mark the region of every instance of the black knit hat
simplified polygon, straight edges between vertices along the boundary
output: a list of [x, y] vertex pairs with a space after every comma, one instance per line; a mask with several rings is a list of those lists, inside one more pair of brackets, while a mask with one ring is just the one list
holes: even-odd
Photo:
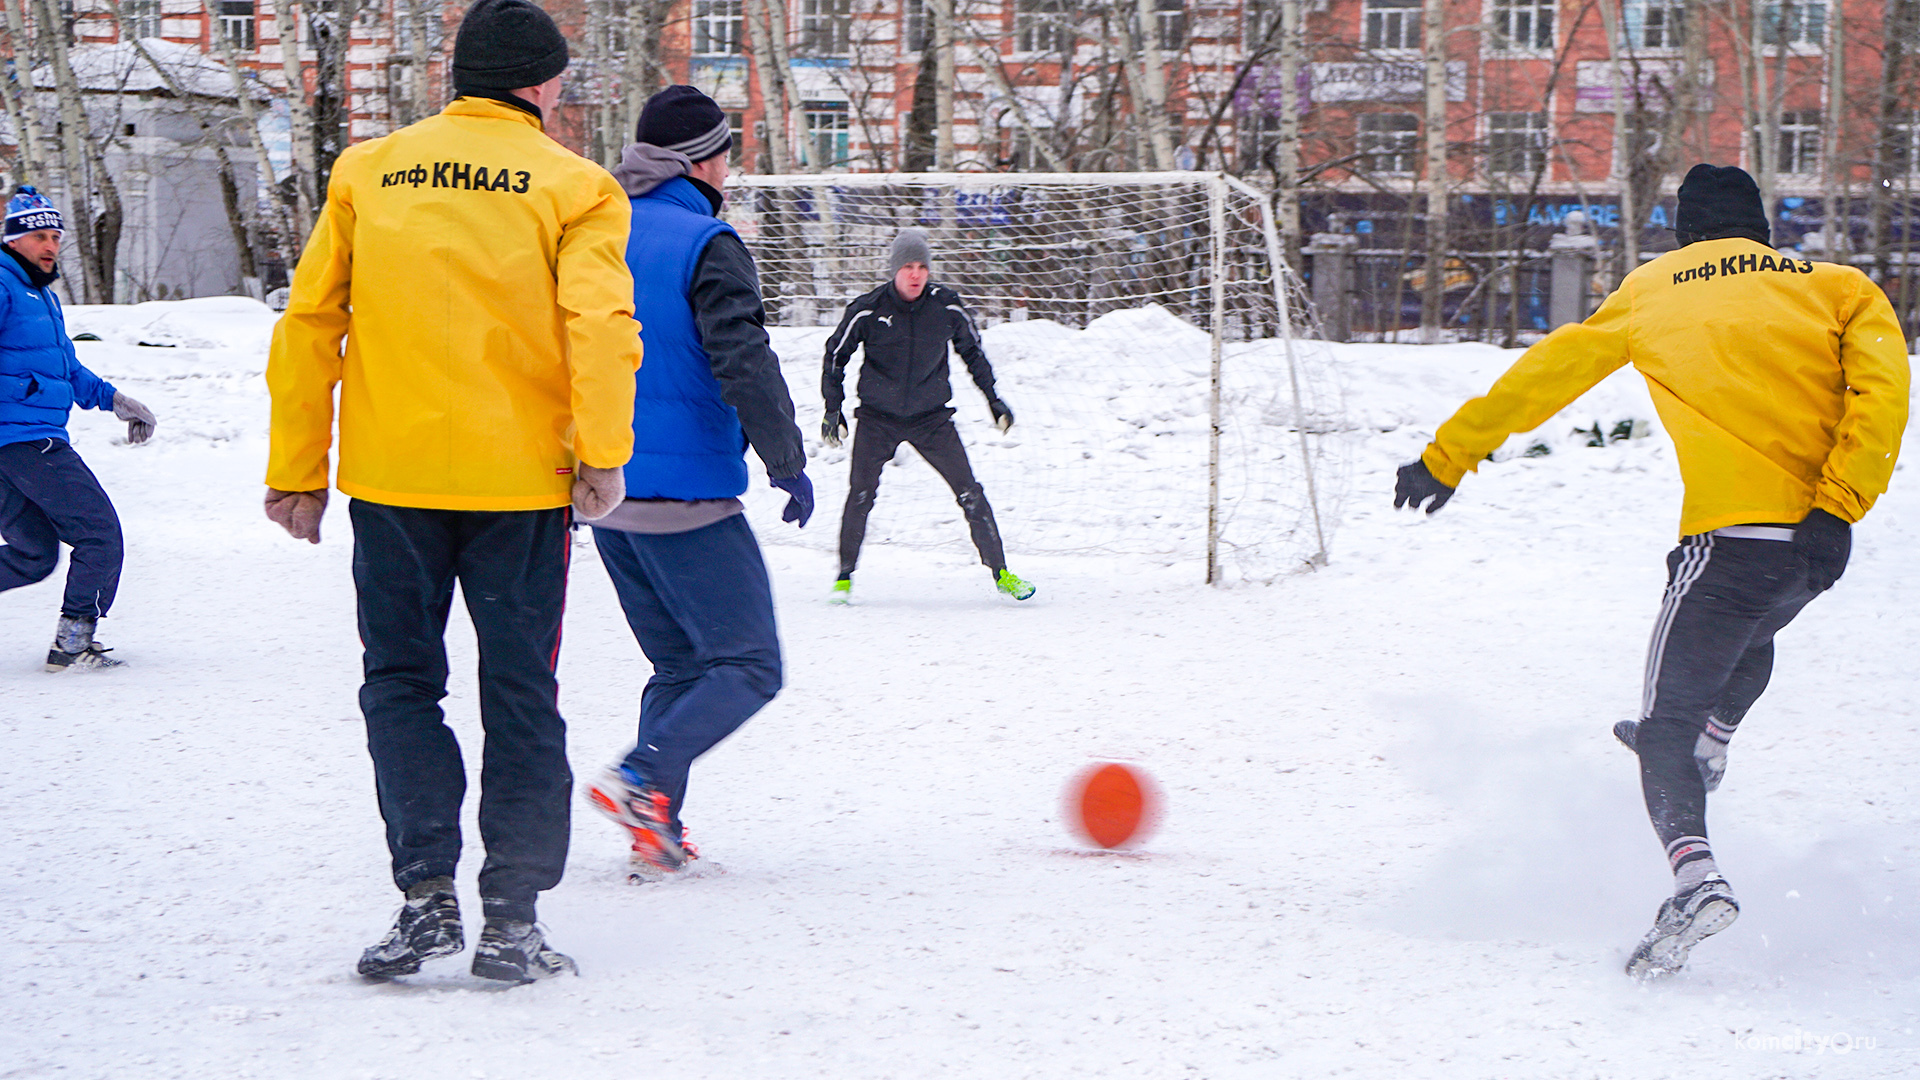
[[1717, 166], [1701, 163], [1691, 169], [1680, 186], [1674, 230], [1682, 243], [1729, 237], [1744, 237], [1770, 245], [1770, 223], [1753, 176], [1737, 166]]
[[672, 85], [653, 95], [645, 104], [638, 122], [636, 134], [637, 141], [683, 154], [695, 164], [731, 149], [732, 140], [727, 117], [716, 102], [695, 87], [684, 85]]
[[505, 91], [539, 86], [563, 72], [570, 62], [567, 43], [549, 14], [529, 0], [476, 0], [467, 11], [457, 31], [452, 68], [456, 94], [468, 89]]

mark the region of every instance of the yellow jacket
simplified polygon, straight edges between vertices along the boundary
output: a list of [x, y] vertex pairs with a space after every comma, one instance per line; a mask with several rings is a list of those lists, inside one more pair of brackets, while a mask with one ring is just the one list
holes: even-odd
[[326, 205], [293, 276], [289, 306], [274, 332], [267, 372], [273, 405], [268, 486], [294, 491], [326, 488], [336, 387], [339, 383], [340, 491], [389, 505], [465, 510], [529, 510], [566, 506], [576, 461], [600, 468], [622, 467], [631, 455], [634, 376], [642, 354], [626, 260], [630, 202], [610, 174], [549, 139], [535, 116], [500, 102], [462, 97], [434, 117], [348, 149], [334, 164]]
[[1657, 410], [1675, 445], [1685, 490], [1680, 531], [1683, 537], [1735, 524], [1800, 522], [1813, 507], [1858, 522], [1888, 485], [1908, 416], [1909, 367], [1904, 336], [1887, 297], [1868, 277], [1850, 266], [1795, 260], [1753, 240], [1729, 238], [1691, 244], [1639, 267], [1584, 323], [1565, 325], [1531, 348], [1481, 397], [1467, 402], [1439, 430], [1421, 458], [1438, 481], [1453, 487], [1514, 432], [1534, 429], [1628, 361], [1646, 378]]

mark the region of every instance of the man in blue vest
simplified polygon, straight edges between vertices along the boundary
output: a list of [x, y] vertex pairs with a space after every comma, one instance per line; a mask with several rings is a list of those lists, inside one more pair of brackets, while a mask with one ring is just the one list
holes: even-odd
[[108, 410], [128, 423], [128, 441], [137, 445], [152, 436], [154, 414], [82, 365], [67, 334], [61, 305], [50, 285], [59, 277], [57, 258], [64, 231], [62, 215], [35, 187], [23, 186], [7, 202], [0, 268], [0, 539], [0, 592], [41, 581], [54, 571], [60, 543], [71, 545], [72, 553], [61, 613], [45, 666], [50, 673], [120, 666], [94, 638], [97, 623], [113, 605], [122, 569], [123, 539], [115, 508], [86, 464], [70, 445], [66, 426], [72, 406]]
[[791, 496], [782, 518], [804, 527], [815, 504], [791, 398], [765, 329], [765, 314], [754, 263], [734, 229], [718, 220], [732, 141], [725, 113], [693, 86], [672, 86], [651, 97], [642, 111], [636, 138], [613, 173], [632, 198], [632, 229], [627, 252], [646, 359], [636, 378], [633, 455], [625, 470], [626, 500], [593, 526], [596, 543], [631, 627], [655, 670], [642, 696], [637, 746], [587, 789], [590, 803], [631, 832], [635, 879], [644, 881], [681, 870], [696, 853], [684, 840], [680, 816], [691, 763], [743, 724], [782, 688], [782, 663], [768, 574], [739, 499], [749, 480], [743, 453], [751, 445], [773, 483]]

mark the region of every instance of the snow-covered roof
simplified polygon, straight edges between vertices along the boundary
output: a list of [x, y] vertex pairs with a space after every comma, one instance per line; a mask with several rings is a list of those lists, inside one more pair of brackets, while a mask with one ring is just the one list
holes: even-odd
[[[152, 64], [130, 42], [78, 45], [68, 51], [77, 84], [85, 91], [170, 94], [173, 90], [154, 64], [161, 65], [190, 96], [232, 100], [236, 97], [233, 80], [224, 62], [197, 47], [156, 38], [144, 38], [140, 43], [153, 60]], [[42, 65], [33, 71], [35, 85], [41, 89], [54, 89], [55, 79], [51, 65]], [[267, 92], [256, 84], [251, 88], [256, 99], [265, 99]]]

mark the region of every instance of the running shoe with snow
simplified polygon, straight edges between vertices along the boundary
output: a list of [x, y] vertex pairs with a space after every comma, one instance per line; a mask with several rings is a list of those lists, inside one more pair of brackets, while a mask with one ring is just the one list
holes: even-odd
[[1657, 979], [1678, 972], [1685, 964], [1691, 948], [1705, 938], [1726, 929], [1738, 916], [1739, 906], [1729, 884], [1721, 877], [1708, 877], [1689, 892], [1668, 898], [1659, 909], [1654, 926], [1635, 950], [1626, 967], [1627, 974], [1639, 980]]
[[381, 979], [418, 973], [423, 960], [459, 953], [465, 944], [458, 904], [451, 878], [441, 877], [420, 882], [406, 890], [406, 899], [388, 935], [378, 944], [364, 951], [356, 969], [364, 978]]
[[1037, 590], [1034, 585], [1012, 573], [1009, 569], [1002, 568], [996, 577], [996, 586], [999, 591], [1019, 601], [1023, 601], [1032, 597]]
[[632, 860], [644, 862], [662, 873], [672, 873], [684, 867], [690, 857], [671, 819], [671, 801], [667, 795], [646, 783], [628, 765], [606, 769], [587, 789], [586, 798], [595, 809], [629, 830], [633, 839]]
[[693, 870], [692, 864], [701, 858], [698, 848], [687, 839], [684, 830], [679, 842], [686, 860], [678, 870], [666, 870], [654, 862], [652, 844], [636, 838], [630, 851], [628, 882], [637, 885], [659, 882]]
[[847, 578], [840, 578], [834, 584], [829, 599], [829, 603], [839, 605], [846, 605], [850, 603], [851, 580]]
[[92, 617], [75, 617], [62, 615], [57, 622], [56, 635], [47, 657], [46, 670], [53, 673], [69, 671], [100, 670], [123, 666], [125, 662], [105, 655], [113, 650], [93, 640], [97, 622]]
[[545, 942], [543, 933], [538, 924], [505, 919], [488, 918], [483, 927], [471, 969], [473, 975], [492, 980], [523, 984], [564, 974], [578, 974], [577, 966], [571, 958], [553, 949]]

